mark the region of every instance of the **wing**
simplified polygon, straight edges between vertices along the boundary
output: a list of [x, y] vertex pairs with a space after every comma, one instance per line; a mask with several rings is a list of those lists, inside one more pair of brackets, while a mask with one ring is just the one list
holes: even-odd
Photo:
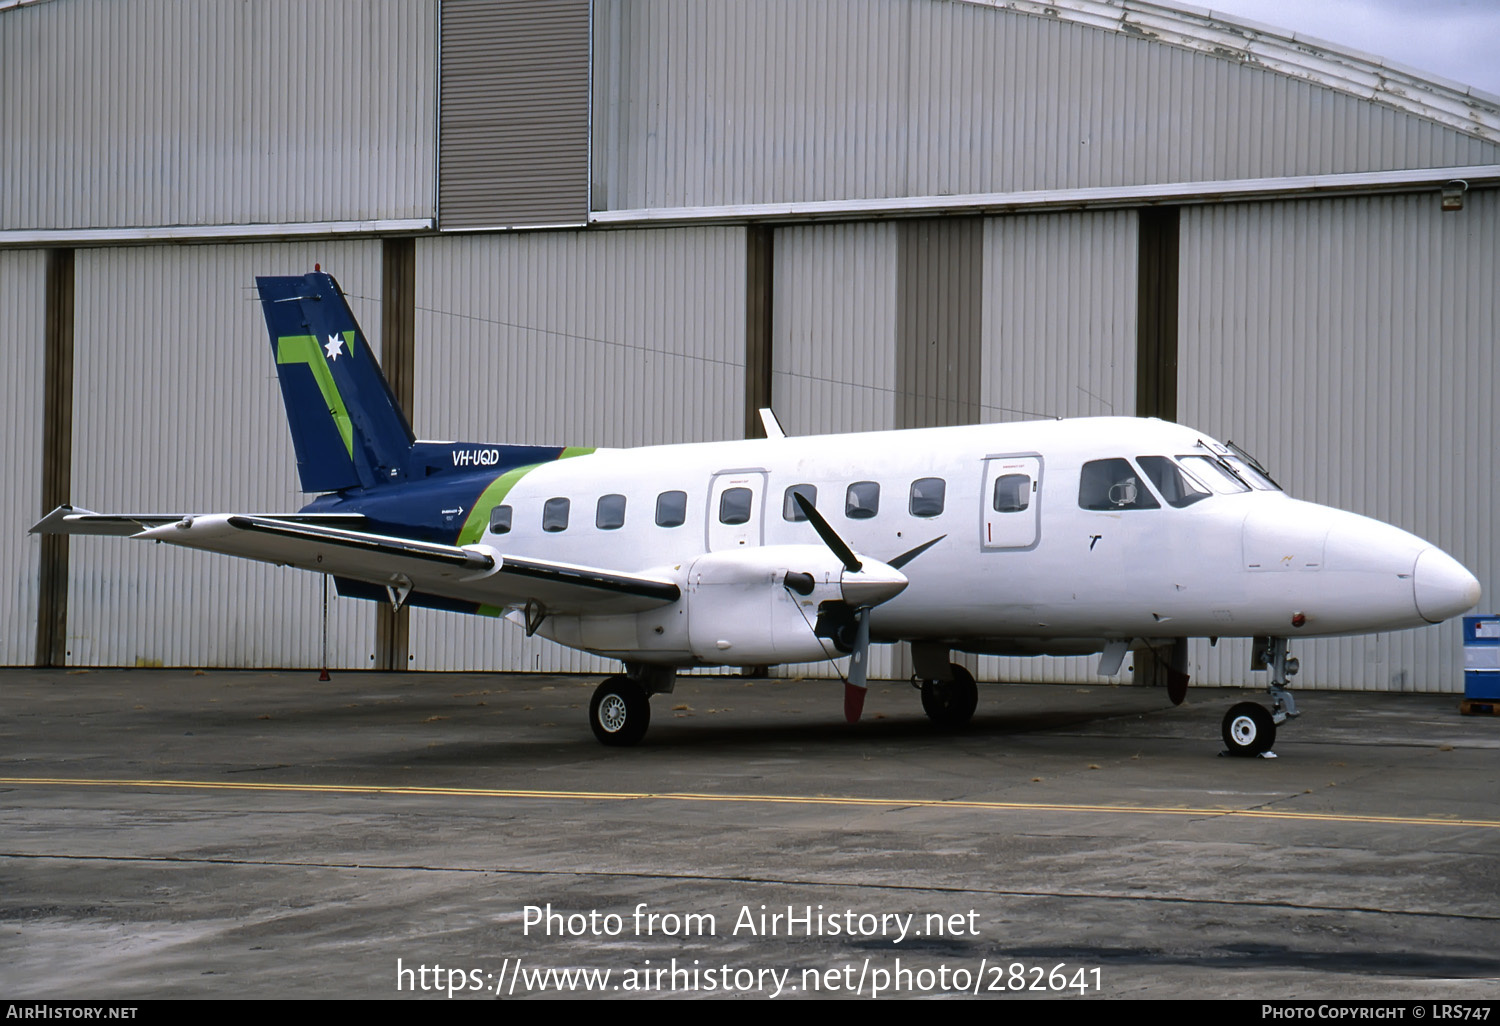
[[[93, 536], [135, 536], [146, 530], [182, 520], [191, 514], [179, 513], [153, 514], [101, 514], [64, 504], [55, 509], [31, 528], [29, 533]], [[267, 519], [291, 523], [308, 523], [339, 527], [358, 528], [367, 520], [362, 514], [304, 514], [264, 514]]]
[[603, 615], [635, 612], [668, 604], [680, 598], [679, 585], [667, 578], [504, 555], [486, 545], [454, 546], [352, 530], [340, 523], [363, 518], [299, 514], [290, 516], [223, 514], [191, 515], [104, 515], [62, 506], [32, 528], [33, 533], [102, 534], [125, 535], [321, 572], [389, 589], [394, 599], [413, 592], [503, 609], [538, 601], [549, 613], [563, 615]]

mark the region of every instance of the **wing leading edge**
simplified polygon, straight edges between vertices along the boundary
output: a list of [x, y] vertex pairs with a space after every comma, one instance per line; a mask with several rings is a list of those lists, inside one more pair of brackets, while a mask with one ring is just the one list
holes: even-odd
[[606, 615], [632, 613], [669, 604], [681, 597], [678, 584], [666, 577], [624, 573], [605, 569], [508, 556], [484, 545], [455, 546], [368, 533], [343, 526], [359, 517], [308, 515], [277, 516], [230, 514], [180, 515], [110, 515], [60, 506], [31, 529], [35, 533], [92, 534], [129, 536], [336, 575], [390, 590], [393, 596], [421, 593], [499, 610], [539, 602], [549, 613], [565, 615]]

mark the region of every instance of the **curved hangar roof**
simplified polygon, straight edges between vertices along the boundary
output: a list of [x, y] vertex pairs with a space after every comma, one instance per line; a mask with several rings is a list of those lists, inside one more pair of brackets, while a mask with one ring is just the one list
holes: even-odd
[[1479, 180], [1493, 180], [1500, 161], [1500, 99], [1334, 46], [1198, 11], [1135, 0], [825, 0], [817, 5], [778, 0], [684, 7], [661, 0], [596, 0], [595, 13], [593, 221], [693, 219], [695, 209], [755, 216], [821, 216], [816, 204], [838, 203], [831, 215], [898, 213], [907, 208], [891, 199], [954, 200], [953, 209], [996, 209], [1029, 204], [1045, 191], [1149, 189], [1170, 183], [1192, 185], [1171, 195], [1120, 194], [1118, 201], [1143, 202], [1217, 194], [1212, 185], [1294, 179], [1309, 189], [1308, 178], [1474, 168]]
[[1500, 142], [1500, 97], [1331, 42], [1240, 19], [1235, 16], [1183, 5], [1168, 6], [1136, 0], [1054, 0], [1044, 3], [1033, 0], [961, 0], [968, 3], [1058, 19], [1153, 40], [1264, 69], [1364, 99], [1372, 100], [1491, 141]]

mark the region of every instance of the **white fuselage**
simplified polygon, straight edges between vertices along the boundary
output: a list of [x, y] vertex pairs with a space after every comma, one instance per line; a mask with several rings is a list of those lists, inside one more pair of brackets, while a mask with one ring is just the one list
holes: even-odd
[[[792, 637], [808, 628], [839, 571], [810, 523], [794, 518], [785, 495], [791, 486], [813, 486], [818, 510], [860, 556], [885, 563], [937, 539], [901, 566], [909, 586], [874, 609], [870, 627], [875, 641], [927, 641], [967, 651], [1026, 654], [1099, 651], [1108, 641], [1202, 636], [1320, 636], [1392, 630], [1438, 622], [1477, 603], [1479, 585], [1462, 566], [1426, 541], [1390, 525], [1217, 475], [1203, 457], [1223, 468], [1228, 450], [1190, 428], [1154, 420], [1102, 418], [604, 450], [539, 466], [523, 475], [501, 502], [510, 507], [509, 531], [484, 534], [481, 545], [498, 553], [655, 573], [681, 583], [683, 599], [667, 609], [605, 617], [552, 617], [540, 630], [561, 643], [641, 662], [748, 664], [817, 657]], [[1198, 497], [1189, 502], [1158, 479], [1167, 460], [1186, 473]], [[667, 492], [685, 493], [681, 525], [658, 525], [658, 502]], [[803, 599], [776, 583], [788, 572], [816, 574], [820, 591]], [[602, 496], [625, 497], [620, 526], [596, 526]], [[543, 530], [547, 503], [569, 499], [566, 525], [554, 530]]]

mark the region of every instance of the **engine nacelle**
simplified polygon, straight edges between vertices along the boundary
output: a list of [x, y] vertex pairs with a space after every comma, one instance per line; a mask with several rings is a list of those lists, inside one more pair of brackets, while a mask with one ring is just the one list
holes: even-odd
[[[852, 629], [854, 608], [885, 602], [906, 587], [906, 577], [893, 567], [866, 558], [860, 571], [850, 572], [828, 548], [819, 544], [745, 548], [704, 554], [682, 567], [656, 569], [657, 574], [677, 578], [683, 594], [676, 603], [639, 613], [607, 616], [546, 616], [536, 632], [560, 643], [622, 660], [673, 665], [690, 664], [752, 666], [821, 660], [847, 654], [850, 644], [837, 641], [839, 627]], [[506, 614], [516, 623], [525, 625], [524, 612]], [[822, 613], [828, 638], [815, 633]]]
[[[689, 646], [694, 656], [701, 662], [745, 666], [821, 660], [839, 654], [833, 644], [813, 633], [821, 603], [842, 600], [842, 564], [826, 547], [817, 544], [750, 548], [704, 554], [688, 566], [683, 601], [687, 607]], [[787, 574], [792, 574], [794, 587], [787, 587]]]

